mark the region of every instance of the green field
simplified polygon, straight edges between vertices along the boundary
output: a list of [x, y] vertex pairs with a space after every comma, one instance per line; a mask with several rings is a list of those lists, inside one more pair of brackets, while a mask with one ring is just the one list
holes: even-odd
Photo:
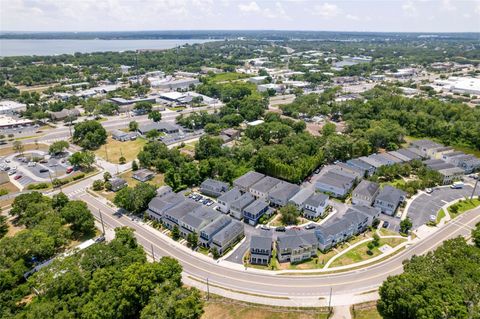
[[[471, 200], [470, 199], [466, 200], [462, 200], [452, 205], [447, 208], [450, 215], [452, 219], [463, 213], [476, 207], [480, 206], [480, 200], [477, 198], [475, 198]], [[457, 212], [454, 211], [454, 206], [458, 207], [458, 208]]]
[[248, 76], [250, 75], [239, 73], [232, 72], [228, 72], [226, 73], [221, 73], [212, 75], [209, 79], [214, 82], [222, 82], [238, 80], [241, 79], [250, 77]]

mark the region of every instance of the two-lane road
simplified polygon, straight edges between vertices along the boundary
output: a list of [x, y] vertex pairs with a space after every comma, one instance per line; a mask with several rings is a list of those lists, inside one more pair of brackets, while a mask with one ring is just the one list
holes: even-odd
[[138, 241], [149, 253], [153, 247], [155, 256], [172, 256], [179, 260], [183, 267], [185, 275], [204, 281], [208, 278], [210, 284], [224, 288], [231, 291], [239, 291], [249, 294], [259, 294], [267, 296], [311, 297], [316, 296], [328, 296], [331, 287], [335, 295], [360, 293], [377, 288], [388, 276], [402, 273], [402, 261], [416, 255], [420, 255], [433, 250], [445, 240], [459, 236], [468, 236], [476, 223], [480, 222], [480, 208], [467, 212], [448, 224], [432, 235], [383, 262], [357, 270], [342, 273], [303, 275], [277, 275], [271, 272], [248, 269], [241, 269], [237, 267], [228, 267], [227, 261], [216, 262], [205, 258], [201, 258], [178, 246], [165, 236], [159, 236], [141, 223], [136, 222], [125, 216], [114, 216], [115, 210], [88, 194], [83, 194], [79, 198], [87, 203], [98, 219], [98, 210], [102, 210], [104, 223], [111, 228], [123, 226], [128, 226], [134, 229]]

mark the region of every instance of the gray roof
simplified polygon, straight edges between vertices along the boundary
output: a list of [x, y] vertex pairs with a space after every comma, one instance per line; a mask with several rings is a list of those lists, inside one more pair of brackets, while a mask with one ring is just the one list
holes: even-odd
[[346, 170], [347, 172], [350, 171], [354, 172], [355, 174], [361, 176], [359, 177], [363, 177], [365, 173], [365, 171], [366, 170], [355, 167], [351, 167], [353, 166], [346, 164], [348, 163], [341, 162], [334, 165], [340, 170], [344, 171]]
[[262, 250], [271, 250], [272, 246], [272, 238], [263, 236], [252, 235], [254, 236], [251, 236], [250, 245], [251, 250], [252, 248]]
[[347, 165], [348, 165], [364, 169], [366, 172], [366, 170], [370, 170], [373, 166], [365, 162], [358, 159], [352, 159], [347, 161]]
[[273, 198], [287, 201], [293, 197], [300, 189], [301, 188], [297, 185], [285, 182], [275, 190], [268, 195]]
[[210, 236], [218, 231], [227, 225], [231, 222], [232, 222], [232, 218], [229, 217], [224, 215], [221, 215], [212, 222], [206, 226], [201, 230], [201, 233], [205, 233], [206, 235]]
[[360, 205], [354, 205], [347, 210], [353, 210], [361, 213], [369, 217], [374, 217], [376, 216], [380, 213], [380, 209], [379, 209], [375, 207]]
[[384, 165], [385, 165], [385, 163], [378, 160], [370, 156], [368, 157], [364, 156], [357, 159], [364, 162], [367, 164], [376, 168], [378, 168]]
[[375, 195], [375, 194], [378, 190], [380, 186], [378, 183], [367, 181], [369, 180], [362, 180], [358, 185], [352, 192], [361, 195], [371, 197]]
[[321, 205], [323, 205], [324, 202], [328, 200], [329, 197], [326, 195], [322, 193], [316, 193], [312, 195], [305, 201], [305, 203], [303, 204], [315, 207], [317, 207]]
[[317, 245], [318, 241], [313, 232], [299, 231], [298, 232], [287, 234], [277, 236], [277, 243], [280, 251], [291, 249], [295, 249], [307, 246]]
[[180, 219], [197, 208], [201, 206], [201, 204], [190, 200], [186, 200], [166, 211], [165, 214], [168, 215], [172, 216], [180, 220]]
[[171, 187], [167, 185], [162, 185], [164, 186], [159, 187], [156, 192], [158, 196], [164, 195], [168, 193], [171, 193], [172, 192], [172, 188]]
[[465, 156], [466, 154], [460, 151], [456, 151], [448, 153], [441, 155], [444, 157], [450, 157]]
[[152, 130], [163, 131], [172, 131], [179, 130], [179, 126], [178, 125], [167, 122], [150, 122], [152, 123], [148, 123], [140, 125], [139, 130], [140, 132], [144, 133], [148, 132]]
[[266, 177], [260, 180], [256, 183], [250, 187], [250, 188], [260, 192], [262, 193], [266, 193], [267, 192], [278, 185], [278, 184], [282, 183], [282, 181], [276, 178], [268, 176], [266, 176]]
[[252, 194], [248, 193], [244, 193], [240, 198], [233, 202], [232, 203], [231, 205], [236, 207], [243, 208], [249, 205], [255, 200], [255, 198]]
[[155, 197], [150, 201], [149, 206], [148, 204], [149, 208], [150, 209], [157, 212], [162, 211], [185, 200], [185, 197], [181, 195], [175, 193], [171, 193], [163, 197]]
[[156, 174], [148, 169], [141, 169], [139, 170], [138, 170], [133, 173], [133, 177], [135, 178], [136, 177], [140, 179], [146, 178], [146, 177], [153, 174]]
[[217, 200], [220, 200], [225, 202], [230, 203], [240, 198], [241, 196], [241, 194], [240, 190], [236, 187], [233, 188], [220, 196]]
[[446, 169], [453, 168], [456, 166], [452, 164], [439, 159], [431, 159], [433, 160], [429, 160], [422, 162], [426, 165], [431, 169], [436, 170], [441, 170]]
[[124, 179], [120, 178], [113, 178], [109, 180], [110, 184], [114, 187], [117, 187], [123, 185], [127, 183]]
[[398, 149], [400, 150], [389, 152], [395, 156], [403, 156], [408, 161], [416, 159], [420, 159], [421, 157], [419, 154], [414, 152], [409, 149]]
[[201, 183], [200, 187], [203, 188], [210, 188], [214, 190], [219, 190], [219, 191], [223, 189], [228, 189], [229, 185], [227, 183], [220, 181], [208, 178]]
[[247, 211], [252, 214], [256, 214], [260, 212], [264, 209], [269, 206], [267, 202], [263, 200], [259, 199], [257, 200], [256, 200], [245, 208], [244, 210]]
[[355, 180], [355, 176], [348, 177], [331, 171], [328, 171], [318, 178], [317, 181], [322, 183], [345, 189], [349, 187], [348, 184], [352, 183]]
[[293, 196], [290, 200], [290, 201], [300, 205], [304, 204], [304, 202], [315, 192], [310, 188], [303, 188]]
[[382, 201], [396, 204], [400, 202], [402, 197], [406, 197], [406, 192], [403, 191], [389, 185], [385, 185], [380, 191], [376, 199], [376, 200], [380, 200]]
[[247, 189], [254, 184], [264, 177], [265, 177], [265, 175], [254, 171], [250, 171], [233, 181], [234, 184]]
[[424, 154], [418, 149], [414, 147], [410, 147], [405, 150], [407, 150], [419, 156], [419, 158], [425, 157], [424, 156]]
[[349, 208], [341, 217], [337, 217], [328, 221], [321, 225], [316, 228], [315, 233], [319, 239], [323, 239], [323, 243], [328, 236], [334, 236], [344, 231], [353, 225], [357, 225], [367, 218], [365, 215], [355, 209]]
[[199, 207], [182, 218], [182, 221], [186, 224], [191, 226], [195, 228], [199, 228], [203, 224], [206, 222], [210, 221], [210, 222], [220, 215], [218, 212], [210, 208], [204, 207], [206, 206], [202, 206], [200, 207]]
[[388, 153], [379, 153], [378, 156], [379, 157], [386, 159], [388, 162], [399, 163], [403, 162], [403, 160], [396, 157], [395, 156]]
[[436, 148], [444, 146], [440, 144], [426, 139], [421, 139], [423, 140], [419, 140], [411, 142], [411, 145], [416, 147], [419, 148], [424, 148], [429, 149]]
[[213, 241], [222, 243], [227, 242], [231, 240], [243, 232], [244, 228], [244, 226], [242, 222], [232, 220], [232, 222], [230, 223], [213, 236]]

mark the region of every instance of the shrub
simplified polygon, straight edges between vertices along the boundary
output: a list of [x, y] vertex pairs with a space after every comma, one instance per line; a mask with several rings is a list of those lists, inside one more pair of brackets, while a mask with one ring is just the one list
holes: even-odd
[[46, 183], [38, 183], [36, 184], [32, 184], [28, 185], [27, 189], [32, 190], [45, 189], [49, 187], [50, 186]]
[[98, 191], [103, 190], [104, 186], [104, 182], [101, 180], [95, 180], [92, 187], [94, 191]]
[[72, 178], [74, 181], [81, 179], [85, 177], [85, 174], [83, 173], [81, 173], [77, 175]]

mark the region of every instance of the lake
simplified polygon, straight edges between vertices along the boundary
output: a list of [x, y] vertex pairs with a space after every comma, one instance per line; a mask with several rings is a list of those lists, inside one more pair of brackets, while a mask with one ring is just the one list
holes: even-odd
[[0, 39], [0, 57], [10, 56], [37, 55], [41, 56], [46, 55], [71, 54], [78, 52], [84, 53], [114, 51], [117, 52], [130, 50], [145, 49], [170, 49], [182, 45], [187, 44], [203, 43], [215, 40], [195, 39], [171, 39], [149, 40], [61, 40], [53, 39], [55, 40], [12, 39]]

